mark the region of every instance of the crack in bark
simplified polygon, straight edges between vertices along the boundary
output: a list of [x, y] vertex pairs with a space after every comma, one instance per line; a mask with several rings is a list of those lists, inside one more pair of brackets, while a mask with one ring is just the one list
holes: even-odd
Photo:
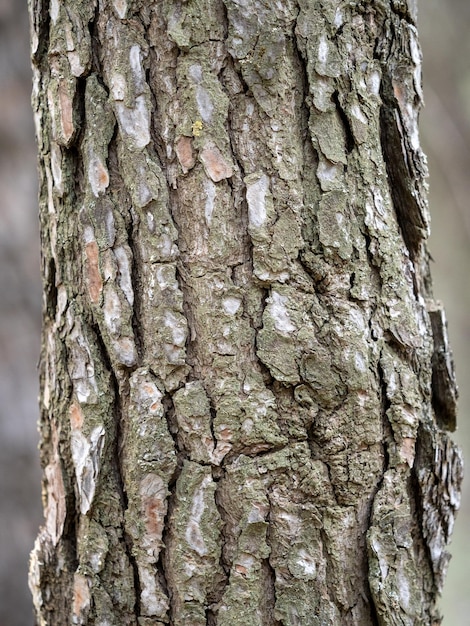
[[214, 481], [217, 485], [214, 495], [214, 501], [222, 522], [221, 539], [222, 537], [219, 565], [224, 574], [224, 580], [220, 582], [218, 588], [213, 590], [209, 599], [211, 603], [206, 610], [206, 614], [207, 626], [216, 626], [218, 613], [220, 607], [220, 603], [230, 582], [230, 578], [231, 564], [228, 563], [224, 554], [224, 550], [226, 543], [227, 516], [224, 508], [220, 501], [220, 484], [226, 473], [224, 468], [213, 466], [212, 471], [212, 476]]
[[125, 512], [128, 507], [128, 502], [123, 475], [123, 469], [121, 464], [124, 426], [123, 422], [124, 406], [124, 400], [129, 399], [129, 382], [128, 377], [123, 377], [120, 385], [118, 377], [112, 365], [110, 356], [97, 323], [91, 327], [95, 335], [95, 344], [100, 354], [103, 364], [110, 376], [110, 385], [113, 395], [114, 433], [107, 432], [108, 437], [113, 434], [110, 458], [110, 464], [114, 471], [119, 492], [122, 514], [120, 525], [122, 536], [120, 540], [133, 572], [135, 597], [134, 598], [134, 611], [136, 616], [140, 616], [140, 606], [141, 586], [137, 562], [132, 549], [133, 542], [125, 527]]
[[430, 546], [425, 537], [423, 513], [425, 505], [420, 485], [418, 474], [418, 467], [420, 463], [423, 446], [423, 435], [424, 427], [421, 423], [418, 428], [416, 443], [417, 452], [411, 473], [409, 489], [411, 511], [414, 519], [418, 520], [415, 528], [417, 532], [414, 543], [414, 547], [416, 552], [416, 541], [423, 550], [435, 585], [437, 587], [433, 565], [433, 560]]
[[[382, 487], [385, 474], [388, 470], [390, 465], [389, 442], [393, 439], [393, 431], [387, 413], [391, 406], [390, 401], [387, 396], [387, 384], [385, 378], [383, 369], [379, 358], [377, 365], [377, 373], [382, 405], [382, 425], [383, 437], [382, 441], [383, 455], [383, 463], [382, 476], [378, 482], [369, 499], [367, 523], [367, 527], [369, 530], [372, 526], [373, 509], [375, 500]], [[372, 626], [380, 626], [377, 608], [373, 598], [370, 582], [369, 572], [370, 564], [369, 558], [367, 561], [367, 575], [366, 579], [368, 594], [368, 603], [370, 607], [373, 622]]]
[[[342, 122], [344, 128], [345, 136], [345, 144], [347, 156], [351, 153], [356, 146], [356, 144], [349, 119], [346, 113], [341, 104], [338, 90], [335, 90], [332, 96], [332, 100], [336, 107], [339, 116]], [[345, 173], [347, 170], [347, 165], [345, 165]]]
[[271, 564], [272, 544], [271, 536], [273, 527], [271, 517], [272, 513], [271, 488], [268, 489], [267, 497], [269, 504], [269, 510], [266, 519], [267, 525], [268, 523], [266, 534], [266, 543], [270, 549], [270, 555], [263, 562], [266, 569], [268, 588], [266, 591], [266, 595], [270, 594], [270, 598], [267, 597], [267, 600], [271, 599], [267, 606], [269, 626], [282, 626], [282, 622], [275, 619], [276, 604], [277, 600], [276, 591], [276, 568]]

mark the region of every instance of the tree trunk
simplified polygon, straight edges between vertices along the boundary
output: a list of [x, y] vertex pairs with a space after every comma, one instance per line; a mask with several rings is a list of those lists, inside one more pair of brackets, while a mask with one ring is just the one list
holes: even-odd
[[30, 581], [39, 624], [222, 626], [428, 625], [440, 623], [436, 602], [449, 558], [445, 550], [458, 504], [461, 467], [459, 452], [443, 430], [455, 428], [456, 391], [442, 308], [433, 301], [425, 241], [428, 230], [425, 162], [417, 138], [417, 115], [421, 104], [420, 63], [413, 0], [342, 1], [140, 0], [31, 0], [34, 102], [40, 158], [40, 200], [44, 287], [44, 322], [41, 367], [41, 455], [44, 471], [45, 522], [32, 553]]

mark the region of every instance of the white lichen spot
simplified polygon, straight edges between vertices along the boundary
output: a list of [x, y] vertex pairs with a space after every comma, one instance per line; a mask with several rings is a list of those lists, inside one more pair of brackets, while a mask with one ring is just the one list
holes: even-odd
[[262, 174], [255, 182], [252, 182], [247, 179], [245, 181], [247, 186], [246, 195], [248, 206], [249, 227], [259, 228], [265, 224], [267, 216], [266, 203], [266, 197], [269, 187], [269, 179], [266, 174]]
[[173, 340], [175, 345], [182, 346], [185, 344], [186, 338], [186, 326], [182, 319], [183, 318], [178, 318], [170, 312], [165, 313], [165, 325], [171, 328]]
[[389, 377], [387, 381], [387, 396], [389, 399], [393, 399], [398, 390], [398, 379], [396, 371], [395, 370], [391, 372]]
[[354, 360], [355, 366], [357, 370], [363, 373], [367, 371], [367, 365], [366, 361], [363, 356], [359, 351], [356, 351], [354, 358]]
[[49, 10], [50, 16], [53, 23], [55, 25], [59, 16], [60, 7], [59, 0], [51, 0]]
[[105, 437], [105, 428], [101, 425], [94, 428], [88, 438], [78, 429], [72, 429], [71, 436], [71, 446], [72, 460], [74, 465], [80, 504], [80, 512], [84, 515], [90, 510], [95, 493], [100, 467], [101, 457], [104, 445]]
[[140, 597], [141, 614], [149, 616], [162, 615], [166, 614], [168, 608], [167, 604], [163, 600], [162, 595], [158, 587], [154, 572], [151, 566], [144, 567], [140, 566], [139, 569]]
[[328, 42], [326, 37], [323, 33], [320, 37], [320, 39], [318, 47], [318, 59], [322, 65], [325, 65], [328, 59], [329, 49]]
[[235, 315], [239, 309], [241, 305], [241, 300], [236, 297], [230, 296], [222, 300], [222, 304], [225, 312], [229, 315]]
[[317, 571], [315, 560], [305, 549], [301, 549], [298, 551], [296, 563], [303, 573], [306, 578], [310, 580], [316, 577], [316, 569]]
[[63, 285], [59, 285], [57, 292], [57, 298], [56, 319], [56, 323], [59, 324], [66, 309], [68, 300], [66, 287]]
[[421, 151], [420, 150], [420, 145], [418, 125], [417, 125], [416, 121], [413, 121], [413, 123], [409, 125], [409, 131], [411, 147], [417, 152]]
[[87, 244], [91, 243], [96, 241], [94, 233], [94, 229], [89, 225], [88, 225], [84, 227], [83, 234], [84, 243]]
[[247, 522], [251, 524], [262, 522], [265, 522], [269, 511], [269, 505], [256, 502], [252, 506], [248, 515]]
[[401, 607], [406, 611], [409, 609], [411, 596], [410, 585], [406, 572], [403, 567], [398, 567], [397, 576], [398, 593]]
[[364, 338], [367, 338], [368, 326], [366, 323], [365, 318], [363, 314], [358, 307], [351, 307], [348, 313], [350, 319], [354, 329], [358, 330], [363, 334]]
[[69, 365], [70, 376], [73, 382], [73, 388], [78, 400], [82, 404], [92, 403], [96, 402], [98, 390], [93, 362], [89, 345], [85, 337], [82, 333], [80, 325], [77, 321], [74, 322], [71, 314], [67, 316], [67, 323], [74, 328], [70, 333], [71, 347], [71, 357]]
[[289, 313], [286, 307], [286, 304], [288, 300], [287, 296], [284, 296], [273, 290], [269, 299], [270, 305], [269, 303], [268, 310], [270, 315], [274, 322], [276, 330], [282, 333], [290, 333], [296, 330], [296, 328], [290, 319]]
[[[170, 267], [166, 265], [158, 265], [155, 272], [155, 277], [161, 292], [169, 288], [174, 289], [175, 285], [174, 272], [174, 268]], [[156, 284], [152, 279], [152, 285]]]
[[71, 51], [67, 52], [67, 57], [69, 61], [70, 66], [72, 75], [78, 78], [82, 76], [85, 72], [86, 68], [81, 59], [80, 55], [76, 50]]
[[375, 70], [369, 75], [368, 82], [367, 82], [370, 92], [374, 95], [378, 96], [380, 91], [381, 79], [381, 75], [379, 71]]
[[187, 336], [187, 331], [185, 319], [181, 316], [176, 316], [172, 311], [166, 311], [164, 318], [164, 325], [171, 330], [172, 338], [174, 346], [183, 347], [185, 344]]
[[238, 556], [234, 563], [234, 568], [235, 572], [242, 575], [244, 577], [248, 577], [255, 565], [256, 561], [253, 555], [246, 553], [241, 552]]
[[199, 489], [197, 489], [193, 497], [191, 512], [189, 521], [185, 531], [185, 538], [188, 544], [198, 555], [203, 556], [208, 552], [204, 539], [200, 525], [205, 506], [204, 497], [205, 491], [212, 481], [211, 477], [206, 475], [201, 482]]
[[418, 36], [416, 27], [412, 25], [407, 24], [408, 28], [409, 38], [409, 44], [410, 48], [411, 56], [415, 64], [420, 65], [422, 60], [421, 52], [418, 41]]
[[351, 114], [362, 123], [366, 125], [368, 124], [368, 121], [361, 109], [357, 104], [353, 104], [351, 107]]
[[203, 121], [207, 124], [211, 123], [214, 106], [210, 98], [209, 94], [202, 86], [198, 86], [196, 90], [196, 99], [198, 110]]
[[[30, 555], [29, 573], [28, 580], [29, 586], [32, 596], [33, 603], [35, 607], [42, 607], [44, 603], [42, 592], [41, 574], [43, 570], [43, 556], [41, 559], [44, 542], [43, 536], [38, 536], [35, 541], [33, 549]], [[47, 626], [46, 621], [38, 615], [39, 619], [38, 626]]]
[[135, 345], [133, 339], [129, 337], [120, 337], [112, 340], [112, 344], [117, 360], [122, 364], [128, 367], [131, 367], [137, 363], [137, 354]]
[[154, 233], [155, 231], [155, 220], [153, 215], [149, 210], [146, 214], [147, 224], [148, 229], [150, 233]]
[[205, 179], [203, 183], [206, 201], [205, 202], [205, 220], [208, 227], [210, 227], [212, 222], [212, 216], [214, 208], [214, 202], [216, 195], [216, 186], [211, 179]]
[[112, 210], [108, 210], [106, 214], [105, 219], [105, 227], [109, 245], [113, 245], [115, 240], [115, 225], [114, 216]]
[[332, 106], [332, 102], [331, 98], [333, 91], [331, 83], [329, 79], [319, 76], [315, 81], [313, 89], [313, 96], [314, 102], [316, 107], [322, 111], [326, 111], [331, 110]]
[[62, 165], [62, 153], [61, 148], [54, 140], [51, 144], [51, 168], [53, 179], [54, 184], [54, 188], [58, 196], [62, 198], [63, 192]]
[[247, 435], [248, 435], [252, 432], [254, 425], [254, 421], [250, 418], [246, 418], [243, 422], [241, 426], [241, 430]]
[[287, 530], [286, 536], [297, 536], [301, 533], [302, 527], [302, 522], [299, 517], [287, 511], [281, 509], [277, 516], [280, 522]]
[[104, 296], [104, 304], [103, 311], [105, 324], [111, 334], [116, 334], [120, 331], [121, 313], [121, 303], [115, 288], [111, 285], [107, 285]]
[[116, 260], [118, 268], [118, 283], [126, 298], [130, 306], [133, 306], [134, 300], [134, 294], [132, 284], [129, 254], [128, 254], [123, 246], [118, 246], [113, 250]]
[[124, 100], [127, 89], [126, 81], [125, 76], [117, 72], [114, 72], [111, 77], [111, 93], [114, 100], [118, 101], [122, 101]]
[[126, 17], [128, 8], [126, 0], [113, 0], [113, 5], [120, 19], [125, 19]]
[[133, 75], [134, 79], [138, 86], [140, 86], [140, 83], [144, 78], [143, 70], [141, 62], [141, 53], [140, 46], [136, 44], [130, 47], [129, 56], [129, 60], [131, 71]]
[[198, 64], [195, 64], [190, 66], [188, 73], [189, 73], [189, 77], [197, 84], [199, 84], [202, 80], [202, 66]]
[[344, 17], [343, 12], [341, 8], [337, 8], [335, 15], [334, 22], [335, 25], [338, 29], [343, 25], [344, 21]]
[[116, 109], [120, 126], [125, 136], [126, 135], [133, 147], [141, 149], [150, 144], [150, 114], [147, 100], [144, 95], [140, 95], [135, 98], [135, 104], [133, 108], [129, 108], [122, 102], [116, 102]]
[[317, 170], [317, 176], [321, 184], [324, 183], [331, 183], [335, 181], [340, 179], [342, 172], [342, 166], [339, 164], [335, 164], [325, 159], [321, 159], [319, 163]]
[[99, 157], [92, 153], [89, 155], [88, 170], [88, 179], [94, 196], [97, 197], [106, 190], [109, 184], [109, 174], [106, 165]]
[[379, 217], [370, 201], [366, 201], [365, 206], [366, 212], [365, 223], [369, 228], [373, 228], [377, 231], [383, 231], [386, 227], [385, 222]]

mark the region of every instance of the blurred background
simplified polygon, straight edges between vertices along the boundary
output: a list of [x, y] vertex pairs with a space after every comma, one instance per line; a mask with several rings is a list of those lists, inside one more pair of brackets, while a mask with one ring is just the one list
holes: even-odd
[[[31, 79], [29, 59], [29, 34], [26, 1], [0, 0], [0, 552], [0, 626], [33, 626], [32, 609], [26, 581], [28, 556], [42, 517], [36, 423], [38, 418], [37, 399], [38, 391], [36, 366], [39, 354], [41, 295], [37, 217], [36, 151], [30, 103]], [[470, 191], [470, 4], [468, 0], [419, 0], [419, 27], [424, 56], [424, 89], [426, 104], [421, 116], [421, 140], [429, 161], [432, 222], [431, 253], [434, 259], [433, 272], [436, 295], [446, 306], [460, 389], [459, 428], [455, 437], [470, 459]], [[443, 626], [466, 626], [470, 621], [470, 481], [465, 481], [462, 503], [451, 548], [453, 554], [441, 608], [444, 614]]]

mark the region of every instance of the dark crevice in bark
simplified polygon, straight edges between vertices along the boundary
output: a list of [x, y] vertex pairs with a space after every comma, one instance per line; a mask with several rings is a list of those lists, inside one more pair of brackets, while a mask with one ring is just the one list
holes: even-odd
[[222, 522], [221, 537], [221, 549], [219, 561], [220, 570], [224, 573], [223, 579], [219, 579], [216, 585], [208, 594], [209, 605], [206, 609], [206, 616], [207, 626], [216, 626], [218, 613], [220, 608], [220, 603], [227, 588], [229, 583], [231, 565], [229, 566], [224, 556], [224, 551], [227, 541], [226, 535], [228, 527], [227, 520], [227, 516], [225, 510], [220, 501], [220, 494], [219, 489], [221, 482], [225, 476], [225, 470], [219, 466], [212, 466], [212, 475], [213, 481], [217, 484], [214, 496], [214, 501]]
[[[451, 498], [452, 491], [459, 491], [462, 477], [462, 467], [459, 453], [448, 438], [442, 433], [436, 436], [425, 423], [421, 422], [418, 429], [416, 444], [416, 454], [409, 485], [411, 507], [416, 519], [414, 541], [415, 552], [421, 548], [434, 585], [434, 591], [440, 594], [449, 558], [444, 549], [451, 535], [455, 514], [459, 504]], [[438, 437], [446, 438], [445, 443], [438, 443]]]
[[36, 52], [33, 57], [33, 61], [36, 66], [41, 68], [43, 74], [47, 74], [49, 70], [47, 69], [49, 64], [48, 54], [49, 50], [51, 17], [50, 16], [50, 0], [35, 0], [29, 2], [29, 18], [38, 39], [38, 47]]
[[170, 495], [168, 496], [167, 501], [168, 505], [163, 527], [162, 538], [162, 546], [157, 564], [157, 570], [163, 579], [163, 587], [168, 598], [169, 602], [168, 621], [170, 626], [174, 626], [174, 620], [173, 616], [174, 612], [174, 607], [171, 586], [168, 585], [168, 578], [166, 573], [168, 568], [166, 553], [166, 548], [170, 531], [170, 523], [175, 505], [176, 493], [176, 476], [173, 485], [169, 486]]
[[143, 266], [143, 262], [137, 242], [138, 230], [139, 226], [136, 222], [136, 220], [132, 220], [132, 224], [127, 225], [127, 241], [132, 254], [130, 272], [133, 295], [132, 316], [132, 326], [136, 350], [138, 357], [138, 363], [136, 367], [142, 362], [144, 351], [144, 340], [142, 334], [142, 329], [140, 321], [142, 318], [143, 309], [141, 289], [140, 270]]
[[[346, 153], [349, 155], [353, 150], [355, 146], [355, 142], [354, 137], [349, 119], [340, 102], [339, 92], [335, 91], [332, 96], [332, 100], [336, 107], [338, 113], [343, 125], [345, 137], [345, 143]], [[345, 166], [345, 171], [347, 170], [347, 166]]]
[[163, 590], [169, 599], [169, 624], [172, 626], [174, 622], [173, 617], [173, 609], [171, 593], [171, 585], [168, 584], [168, 580], [166, 556], [166, 550], [170, 528], [170, 521], [175, 504], [176, 496], [176, 484], [182, 470], [183, 463], [187, 456], [180, 448], [177, 435], [178, 428], [173, 400], [171, 394], [167, 392], [162, 399], [162, 403], [164, 410], [164, 416], [166, 420], [169, 432], [173, 440], [177, 458], [177, 463], [173, 475], [168, 483], [167, 510], [163, 523], [162, 540], [162, 545], [156, 566], [158, 578]]
[[96, 3], [94, 16], [93, 19], [88, 22], [88, 29], [90, 37], [91, 46], [91, 71], [95, 72], [98, 81], [109, 95], [109, 90], [104, 81], [102, 65], [100, 55], [101, 44], [98, 29], [98, 24], [100, 12], [100, 8], [99, 3]]
[[[85, 108], [86, 77], [76, 78], [76, 86], [74, 95], [72, 109], [73, 107], [74, 132], [67, 146], [62, 148], [65, 154], [68, 154], [72, 157], [78, 157], [78, 153], [76, 151], [81, 145], [87, 129], [86, 125]], [[75, 162], [82, 170], [82, 178], [80, 179], [83, 189], [83, 160], [80, 158], [75, 158]]]
[[[95, 344], [98, 350], [104, 366], [110, 377], [110, 387], [114, 404], [112, 409], [114, 420], [113, 427], [115, 432], [110, 432], [111, 423], [107, 425], [107, 436], [111, 437], [110, 452], [108, 460], [113, 470], [118, 488], [122, 511], [121, 526], [123, 548], [133, 572], [134, 582], [134, 612], [136, 616], [140, 616], [140, 599], [141, 591], [140, 580], [136, 558], [134, 557], [132, 548], [133, 542], [126, 530], [124, 522], [124, 516], [128, 506], [128, 500], [123, 475], [123, 470], [121, 464], [121, 450], [123, 446], [124, 434], [124, 425], [123, 421], [125, 413], [124, 403], [129, 397], [129, 381], [127, 376], [119, 377], [113, 367], [109, 353], [98, 326], [95, 324], [91, 326], [95, 336]], [[103, 458], [102, 463], [107, 462]]]
[[458, 389], [455, 377], [453, 358], [449, 345], [447, 333], [447, 326], [444, 311], [439, 308], [428, 313], [431, 323], [433, 342], [432, 369], [432, 404], [437, 423], [444, 430], [452, 431], [456, 430]]
[[[369, 530], [372, 526], [373, 510], [375, 498], [382, 488], [384, 477], [390, 466], [390, 456], [389, 447], [391, 442], [393, 442], [393, 431], [387, 413], [391, 406], [390, 401], [387, 396], [387, 385], [380, 360], [377, 364], [377, 372], [380, 396], [382, 405], [381, 409], [382, 417], [382, 440], [383, 464], [382, 475], [371, 495], [369, 501], [369, 509], [367, 521], [367, 527]], [[380, 626], [380, 622], [370, 586], [370, 582], [369, 571], [367, 571], [366, 584], [368, 591], [368, 600], [371, 612], [372, 626]]]
[[426, 226], [418, 200], [419, 192], [416, 188], [416, 178], [412, 171], [412, 166], [409, 162], [411, 151], [406, 144], [408, 140], [405, 134], [401, 117], [399, 110], [395, 103], [392, 79], [389, 73], [385, 70], [382, 77], [380, 93], [383, 103], [380, 112], [380, 137], [383, 156], [389, 182], [389, 189], [403, 238], [412, 260], [415, 261], [419, 253], [422, 241], [425, 237]]
[[426, 504], [424, 501], [418, 474], [420, 464], [424, 461], [425, 465], [429, 464], [428, 459], [424, 460], [427, 454], [425, 441], [426, 439], [424, 427], [421, 423], [417, 432], [416, 446], [416, 455], [410, 477], [409, 486], [409, 496], [411, 512], [413, 518], [416, 522], [413, 528], [413, 546], [415, 558], [419, 559], [420, 549], [423, 553], [435, 586], [437, 587], [434, 574], [433, 561], [430, 547], [425, 537], [425, 526], [423, 516], [423, 511]]
[[270, 288], [263, 288], [262, 292], [259, 316], [262, 325], [256, 326], [252, 321], [252, 325], [255, 331], [254, 336], [254, 355], [263, 378], [263, 382], [267, 388], [274, 392], [275, 379], [270, 370], [258, 355], [258, 342], [259, 338], [258, 333], [263, 327], [263, 318], [267, 305], [267, 301], [270, 295]]
[[169, 485], [170, 488], [174, 486], [181, 472], [182, 465], [184, 460], [189, 460], [189, 457], [180, 445], [178, 438], [178, 427], [172, 395], [170, 393], [166, 393], [162, 399], [162, 403], [164, 410], [164, 414], [167, 424], [168, 430], [173, 440], [177, 458], [177, 466], [171, 479]]
[[275, 619], [276, 599], [276, 571], [271, 562], [272, 544], [272, 536], [273, 522], [271, 518], [272, 512], [270, 493], [269, 489], [267, 496], [270, 505], [266, 520], [267, 524], [266, 538], [266, 542], [270, 549], [270, 555], [268, 558], [264, 559], [262, 564], [265, 570], [266, 576], [265, 575], [266, 587], [265, 595], [267, 618], [267, 623], [271, 626], [281, 626], [281, 622]]
[[[146, 82], [149, 88], [151, 107], [150, 129], [151, 143], [148, 148], [152, 152], [155, 159], [159, 164], [166, 176], [168, 175], [168, 157], [165, 144], [158, 120], [159, 112], [158, 95], [158, 89], [152, 74], [152, 69], [158, 67], [159, 63], [158, 55], [154, 46], [147, 41], [149, 45], [148, 63], [149, 67], [146, 71]], [[167, 67], [168, 77], [173, 84], [176, 84], [176, 67]], [[177, 58], [179, 51], [175, 47], [175, 55]], [[171, 181], [168, 181], [169, 187], [172, 187]]]
[[[66, 496], [66, 515], [61, 540], [63, 543], [63, 548], [64, 552], [67, 556], [65, 569], [71, 572], [75, 572], [79, 564], [77, 540], [78, 532], [78, 505], [75, 493], [74, 484], [69, 475], [65, 469], [65, 464], [61, 463], [62, 476], [64, 477], [64, 489]], [[65, 459], [69, 454], [61, 450], [61, 458]], [[70, 467], [73, 467], [71, 460]]]
[[191, 304], [190, 291], [187, 278], [188, 273], [184, 262], [181, 261], [177, 263], [175, 275], [178, 286], [182, 294], [183, 300], [182, 306], [188, 329], [185, 347], [186, 353], [185, 362], [191, 368], [185, 380], [196, 380], [197, 376], [195, 372], [195, 366], [197, 363], [197, 333], [195, 329], [195, 322]]
[[212, 591], [211, 598], [211, 603], [206, 614], [208, 619], [207, 626], [217, 625], [217, 617], [221, 602], [230, 582], [230, 574], [233, 563], [227, 559], [227, 534], [229, 531], [228, 516], [221, 500], [220, 491], [220, 487], [225, 476], [225, 471], [222, 467], [218, 468], [214, 467], [212, 471], [213, 480], [218, 484], [214, 496], [214, 500], [222, 522], [221, 537], [221, 547], [219, 565], [224, 574], [224, 579], [220, 581], [217, 588]]
[[47, 273], [44, 282], [46, 313], [50, 320], [54, 320], [56, 315], [57, 305], [57, 298], [58, 294], [56, 282], [56, 266], [54, 258], [50, 257], [47, 263]]
[[296, 32], [298, 16], [300, 12], [300, 9], [293, 23], [291, 39], [293, 48], [294, 58], [296, 60], [301, 84], [301, 95], [300, 108], [299, 112], [305, 141], [309, 135], [309, 130], [308, 125], [311, 111], [308, 103], [310, 99], [310, 88], [308, 75], [306, 61], [301, 52]]
[[412, 16], [409, 9], [409, 1], [404, 2], [401, 0], [393, 0], [390, 7], [393, 14], [394, 14], [400, 19], [402, 19], [412, 26], [416, 26], [415, 21]]
[[[391, 406], [390, 401], [387, 396], [387, 383], [385, 379], [384, 372], [380, 360], [377, 365], [377, 370], [382, 408], [382, 416], [383, 458], [384, 456], [383, 465], [383, 475], [388, 470], [390, 461], [389, 454], [389, 446], [393, 439], [393, 431], [387, 414]], [[377, 490], [377, 492], [380, 488], [380, 484]]]

